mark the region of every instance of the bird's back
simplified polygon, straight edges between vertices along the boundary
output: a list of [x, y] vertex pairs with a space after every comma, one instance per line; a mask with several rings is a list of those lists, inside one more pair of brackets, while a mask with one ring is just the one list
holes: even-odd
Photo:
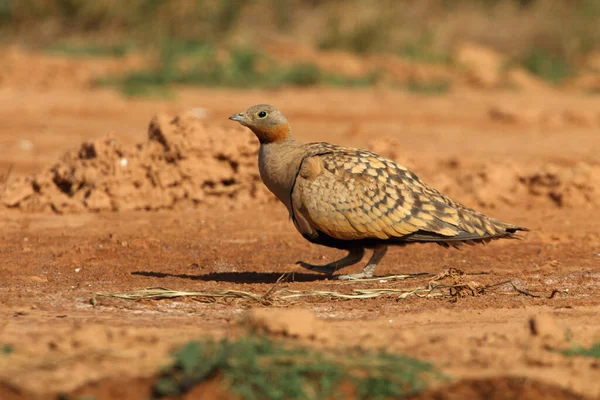
[[345, 247], [346, 242], [362, 241], [367, 244], [384, 241], [393, 244], [405, 244], [411, 242], [431, 242], [455, 246], [464, 242], [479, 242], [504, 237], [516, 237], [515, 232], [526, 229], [498, 221], [450, 199], [424, 183], [412, 172], [393, 161], [372, 152], [323, 143], [304, 144], [303, 159], [299, 167], [291, 193], [292, 215], [297, 228], [308, 240], [336, 247]]

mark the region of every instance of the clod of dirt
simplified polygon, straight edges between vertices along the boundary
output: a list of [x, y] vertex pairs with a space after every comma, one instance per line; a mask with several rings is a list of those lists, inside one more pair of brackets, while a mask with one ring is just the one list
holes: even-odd
[[328, 335], [328, 330], [323, 322], [318, 319], [311, 311], [304, 309], [260, 309], [256, 308], [248, 311], [241, 320], [241, 325], [253, 332], [265, 334], [276, 335], [295, 338], [310, 339], [326, 339]]
[[239, 127], [226, 128], [205, 125], [190, 111], [174, 118], [163, 114], [156, 116], [150, 123], [147, 142], [133, 146], [124, 146], [112, 137], [81, 144], [80, 149], [67, 152], [60, 161], [48, 169], [28, 178], [10, 180], [0, 192], [0, 202], [7, 206], [29, 211], [41, 211], [52, 210], [59, 213], [110, 210], [150, 210], [192, 207], [198, 204], [212, 204], [226, 202], [230, 206], [242, 206], [250, 201], [266, 202], [272, 198], [260, 181], [256, 164], [258, 144], [252, 134]]
[[549, 340], [560, 343], [564, 341], [566, 336], [566, 330], [560, 327], [556, 319], [549, 315], [545, 314], [532, 316], [528, 323], [530, 335], [543, 340]]
[[468, 205], [486, 208], [493, 208], [502, 204], [529, 208], [541, 205], [559, 207], [600, 207], [600, 164], [580, 162], [574, 164], [549, 162], [542, 164], [529, 164], [508, 160], [486, 163], [477, 162], [467, 159], [454, 159], [440, 160], [435, 163], [421, 164], [404, 158], [400, 143], [393, 139], [380, 138], [371, 142], [368, 147], [387, 157], [398, 161], [417, 173], [423, 180], [442, 192]]
[[467, 68], [469, 81], [476, 85], [484, 87], [495, 87], [500, 85], [502, 79], [501, 72], [501, 68], [504, 63], [504, 57], [494, 50], [471, 43], [466, 43], [459, 47], [455, 55], [456, 60], [461, 64]]
[[18, 205], [21, 200], [28, 198], [35, 193], [33, 185], [25, 183], [20, 180], [16, 180], [11, 182], [11, 184], [5, 188], [4, 192], [1, 197], [4, 205], [11, 207]]

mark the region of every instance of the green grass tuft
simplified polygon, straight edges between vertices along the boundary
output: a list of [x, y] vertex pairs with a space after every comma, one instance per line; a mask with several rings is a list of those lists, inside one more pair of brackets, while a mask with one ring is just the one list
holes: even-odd
[[309, 86], [316, 85], [322, 82], [324, 77], [322, 71], [317, 65], [310, 63], [299, 63], [293, 65], [284, 71], [281, 82], [297, 86]]
[[556, 350], [567, 356], [581, 356], [593, 358], [600, 358], [600, 342], [598, 342], [587, 348], [586, 347], [576, 346], [569, 349]]
[[163, 39], [153, 67], [147, 70], [132, 71], [120, 76], [101, 77], [93, 83], [97, 86], [117, 86], [126, 96], [170, 96], [173, 92], [168, 88], [172, 85], [204, 86], [245, 88], [260, 87], [275, 87], [287, 85], [300, 86], [311, 86], [321, 84], [353, 86], [372, 85], [378, 78], [379, 74], [369, 74], [363, 77], [349, 78], [336, 74], [326, 73], [313, 63], [302, 62], [286, 66], [282, 66], [266, 55], [253, 48], [245, 47], [232, 48], [228, 53], [218, 54], [217, 48], [213, 43], [193, 40], [187, 41]]
[[12, 353], [14, 350], [13, 346], [9, 345], [2, 345], [4, 346], [0, 347], [0, 354], [4, 355], [8, 355]]
[[537, 48], [533, 48], [522, 60], [522, 64], [527, 70], [545, 80], [552, 83], [559, 83], [561, 82], [573, 74], [573, 69], [564, 58], [560, 58], [545, 50]]
[[400, 49], [399, 54], [402, 57], [429, 64], [451, 64], [453, 60], [451, 55], [448, 51], [435, 50], [433, 47], [433, 36], [429, 34], [424, 34], [418, 39], [412, 42], [407, 43]]
[[73, 57], [109, 57], [120, 58], [124, 57], [134, 50], [135, 46], [128, 44], [120, 44], [107, 46], [91, 44], [82, 45], [64, 44], [58, 44], [46, 48], [46, 51], [53, 54], [58, 54]]
[[336, 17], [330, 17], [328, 24], [328, 31], [322, 37], [318, 43], [318, 47], [325, 50], [338, 49], [345, 49], [360, 54], [367, 54], [379, 50], [385, 42], [389, 29], [389, 25], [385, 21], [379, 20], [361, 23], [354, 26], [348, 30], [342, 30], [340, 26], [340, 20]]
[[431, 379], [440, 379], [441, 375], [435, 372], [431, 364], [408, 357], [389, 353], [354, 349], [343, 351], [329, 352], [300, 347], [288, 347], [265, 338], [248, 337], [235, 341], [208, 341], [188, 343], [175, 352], [173, 364], [165, 368], [153, 388], [154, 397], [179, 396], [201, 382], [218, 375], [232, 392], [244, 399], [321, 399], [334, 397], [342, 384], [351, 384], [359, 399], [383, 399], [416, 393], [425, 388]]
[[2, 0], [0, 2], [0, 25], [7, 24], [5, 23], [10, 23], [13, 17], [13, 10], [14, 6], [12, 1]]

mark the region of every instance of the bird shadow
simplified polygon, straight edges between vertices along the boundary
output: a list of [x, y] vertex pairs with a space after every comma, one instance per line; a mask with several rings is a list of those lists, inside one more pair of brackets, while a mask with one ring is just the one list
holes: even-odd
[[[205, 274], [194, 275], [188, 274], [176, 274], [151, 271], [135, 271], [130, 273], [132, 275], [157, 278], [175, 278], [192, 280], [197, 281], [209, 281], [235, 283], [255, 283], [274, 284], [280, 280], [284, 273], [270, 272], [213, 272]], [[303, 273], [291, 273], [282, 281], [289, 282], [309, 282], [322, 281], [328, 279], [326, 275]]]

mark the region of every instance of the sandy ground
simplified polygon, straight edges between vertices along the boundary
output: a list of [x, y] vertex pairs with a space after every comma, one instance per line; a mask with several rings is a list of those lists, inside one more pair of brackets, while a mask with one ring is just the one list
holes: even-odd
[[[48, 398], [59, 393], [94, 394], [98, 398], [136, 398], [149, 387], [146, 380], [169, 360], [169, 351], [178, 344], [205, 335], [224, 337], [240, 333], [246, 311], [253, 307], [285, 311], [266, 318], [272, 326], [294, 320], [300, 309], [308, 309], [318, 317], [289, 339], [312, 346], [361, 346], [382, 348], [430, 360], [459, 384], [422, 398], [451, 398], [452, 393], [485, 398], [596, 398], [600, 396], [600, 360], [563, 356], [549, 349], [591, 344], [600, 339], [600, 173], [600, 98], [548, 90], [522, 92], [460, 91], [438, 96], [424, 96], [383, 89], [294, 89], [243, 91], [207, 89], [180, 89], [176, 100], [127, 100], [110, 91], [55, 87], [47, 88], [0, 86], [0, 177], [10, 172], [9, 183], [29, 185], [57, 165], [78, 168], [82, 165], [77, 152], [84, 140], [101, 142], [108, 134], [133, 157], [149, 145], [148, 124], [155, 114], [163, 112], [165, 123], [195, 107], [207, 134], [221, 135], [215, 143], [242, 140], [228, 135], [247, 135], [225, 118], [259, 101], [276, 105], [288, 115], [297, 138], [374, 148], [407, 164], [424, 178], [463, 202], [498, 218], [531, 228], [525, 240], [500, 242], [453, 251], [426, 244], [391, 250], [377, 270], [378, 275], [430, 272], [436, 274], [455, 269], [463, 272], [438, 280], [446, 285], [463, 285], [437, 298], [387, 296], [363, 300], [307, 297], [265, 305], [241, 299], [201, 302], [184, 299], [137, 302], [99, 297], [95, 306], [89, 302], [94, 292], [109, 293], [158, 286], [179, 290], [216, 291], [231, 289], [266, 294], [283, 273], [293, 273], [277, 287], [292, 290], [326, 290], [350, 293], [355, 289], [391, 288], [398, 289], [428, 285], [430, 277], [342, 284], [305, 271], [294, 263], [299, 260], [317, 262], [337, 257], [339, 252], [306, 243], [295, 231], [283, 206], [249, 190], [246, 183], [257, 178], [251, 171], [233, 176], [238, 192], [217, 191], [195, 200], [145, 205], [139, 210], [109, 199], [104, 211], [94, 212], [84, 198], [62, 208], [51, 205], [54, 191], [36, 202], [19, 201], [0, 207], [0, 345], [10, 345], [14, 352], [0, 356], [1, 399]], [[507, 280], [537, 297], [519, 292], [507, 284], [481, 291], [477, 288]], [[114, 189], [130, 178], [116, 176], [103, 183]], [[251, 143], [245, 159], [254, 157]], [[510, 397], [491, 397], [493, 391]]]

